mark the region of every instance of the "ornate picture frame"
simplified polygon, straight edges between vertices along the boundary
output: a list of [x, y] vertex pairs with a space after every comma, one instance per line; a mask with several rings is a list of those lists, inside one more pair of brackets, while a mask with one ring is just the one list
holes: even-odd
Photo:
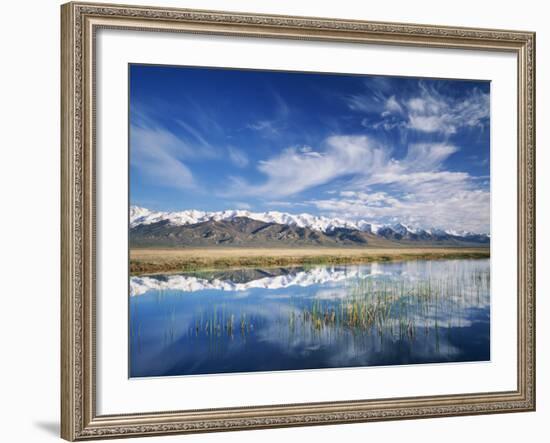
[[[335, 19], [262, 15], [256, 14], [72, 2], [61, 6], [62, 29], [61, 58], [62, 91], [61, 138], [62, 142], [61, 213], [62, 263], [61, 338], [61, 436], [70, 441], [89, 439], [284, 427], [529, 411], [535, 411], [535, 33], [529, 32], [423, 25], [369, 22]], [[517, 57], [517, 107], [518, 123], [517, 146], [518, 165], [517, 300], [517, 389], [509, 391], [414, 397], [208, 409], [98, 415], [96, 411], [96, 236], [95, 92], [96, 88], [95, 61], [95, 36], [98, 29], [109, 29], [270, 38], [453, 49], [468, 49], [514, 53]]]

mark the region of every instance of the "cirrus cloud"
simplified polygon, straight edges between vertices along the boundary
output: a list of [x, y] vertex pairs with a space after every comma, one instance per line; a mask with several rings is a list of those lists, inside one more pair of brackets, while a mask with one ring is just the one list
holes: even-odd
[[187, 189], [195, 187], [195, 183], [192, 172], [184, 162], [184, 158], [192, 154], [192, 149], [183, 141], [167, 130], [160, 128], [145, 128], [134, 125], [130, 126], [130, 136], [131, 164], [149, 181], [158, 185], [180, 189]]
[[253, 184], [234, 177], [230, 194], [237, 195], [280, 197], [294, 196], [317, 186], [328, 184], [337, 179], [343, 180], [344, 188], [329, 191], [330, 198], [318, 198], [305, 202], [327, 215], [366, 219], [376, 222], [405, 222], [415, 226], [488, 232], [490, 195], [488, 189], [475, 178], [465, 172], [444, 170], [445, 161], [459, 150], [456, 146], [443, 143], [418, 143], [409, 145], [406, 155], [400, 159], [391, 156], [391, 150], [378, 145], [366, 136], [331, 136], [324, 142], [322, 150], [289, 148], [279, 155], [260, 162], [257, 169], [267, 178], [259, 184]]
[[458, 98], [444, 94], [431, 84], [419, 80], [414, 96], [403, 94], [402, 96], [390, 95], [381, 91], [372, 91], [367, 88], [365, 92], [342, 97], [351, 111], [365, 113], [369, 117], [363, 119], [363, 126], [376, 129], [382, 127], [387, 130], [398, 128], [417, 131], [423, 133], [436, 133], [448, 136], [455, 134], [462, 128], [486, 128], [490, 117], [490, 96], [475, 87], [465, 95]]
[[381, 167], [388, 162], [387, 152], [377, 147], [365, 136], [333, 136], [326, 139], [323, 150], [315, 150], [310, 147], [289, 147], [276, 156], [259, 162], [258, 170], [267, 177], [266, 181], [259, 185], [253, 185], [233, 176], [233, 186], [229, 193], [247, 195], [281, 197], [292, 195], [313, 187], [325, 184], [340, 177], [356, 174], [363, 174]]

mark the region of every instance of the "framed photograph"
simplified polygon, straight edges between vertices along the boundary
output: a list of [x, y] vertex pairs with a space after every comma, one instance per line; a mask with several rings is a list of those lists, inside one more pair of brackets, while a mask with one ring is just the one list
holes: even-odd
[[76, 440], [527, 411], [535, 410], [535, 34], [527, 32], [82, 3], [62, 5], [62, 438]]

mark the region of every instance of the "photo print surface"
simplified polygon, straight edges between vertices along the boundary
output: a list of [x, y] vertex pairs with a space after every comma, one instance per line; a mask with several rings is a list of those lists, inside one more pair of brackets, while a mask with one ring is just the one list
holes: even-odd
[[415, 364], [490, 361], [490, 83], [484, 81], [146, 65], [129, 65], [129, 357], [130, 377], [148, 377]]

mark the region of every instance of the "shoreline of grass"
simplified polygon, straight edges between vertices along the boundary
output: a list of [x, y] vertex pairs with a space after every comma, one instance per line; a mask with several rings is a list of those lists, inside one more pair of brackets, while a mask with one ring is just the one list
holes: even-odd
[[259, 254], [257, 250], [253, 255], [246, 249], [235, 250], [233, 255], [227, 254], [227, 250], [151, 250], [147, 249], [139, 250], [134, 249], [130, 251], [130, 275], [140, 275], [166, 273], [189, 272], [242, 268], [264, 268], [327, 265], [362, 264], [377, 262], [383, 262], [413, 260], [462, 259], [490, 258], [490, 248], [417, 248], [419, 249], [351, 250], [338, 249], [333, 251], [329, 249], [311, 253], [306, 250], [296, 250], [278, 254], [273, 250], [266, 249], [264, 254]]

